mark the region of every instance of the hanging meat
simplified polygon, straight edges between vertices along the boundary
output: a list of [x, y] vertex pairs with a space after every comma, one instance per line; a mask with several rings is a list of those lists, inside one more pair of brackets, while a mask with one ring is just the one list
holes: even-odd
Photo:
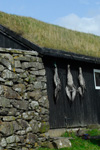
[[83, 76], [82, 69], [83, 68], [79, 67], [79, 74], [78, 78], [80, 86], [79, 85], [78, 91], [81, 96], [85, 95], [84, 94], [84, 90], [85, 92], [86, 86], [85, 81]]
[[57, 65], [55, 64], [54, 76], [55, 90], [55, 97], [57, 101], [59, 97], [59, 93], [61, 89], [61, 83], [58, 73]]
[[77, 91], [73, 81], [73, 79], [70, 69], [70, 65], [68, 65], [67, 68], [68, 72], [67, 73], [67, 85], [65, 89], [66, 91], [67, 97], [68, 95], [69, 100], [74, 101], [74, 100], [76, 96]]

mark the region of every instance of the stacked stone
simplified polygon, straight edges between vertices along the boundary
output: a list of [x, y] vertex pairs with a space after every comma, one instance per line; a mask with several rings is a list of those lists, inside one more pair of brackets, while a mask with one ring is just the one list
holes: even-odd
[[13, 49], [2, 49], [1, 47], [0, 52], [0, 150], [6, 149], [9, 150], [31, 150], [40, 145], [45, 139], [43, 136], [44, 132], [48, 131], [49, 127], [49, 103], [47, 97], [46, 76], [44, 65], [42, 59], [38, 54], [37, 52], [33, 51], [11, 50]]

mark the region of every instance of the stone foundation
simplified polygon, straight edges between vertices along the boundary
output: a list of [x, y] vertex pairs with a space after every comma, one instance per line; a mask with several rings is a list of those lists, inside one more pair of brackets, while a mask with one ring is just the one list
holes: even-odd
[[0, 150], [5, 150], [3, 149], [12, 150], [31, 150], [41, 145], [42, 141], [46, 140], [44, 136], [43, 138], [43, 133], [48, 131], [49, 129], [49, 104], [47, 96], [47, 92], [46, 75], [44, 65], [42, 61], [42, 59], [38, 54], [37, 52], [33, 51], [14, 50], [10, 49], [4, 49], [0, 48]]

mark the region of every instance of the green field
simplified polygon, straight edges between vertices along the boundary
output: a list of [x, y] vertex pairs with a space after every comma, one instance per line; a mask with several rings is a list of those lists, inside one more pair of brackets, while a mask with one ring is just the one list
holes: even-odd
[[54, 25], [48, 24], [32, 18], [28, 17], [19, 16], [7, 14], [3, 12], [0, 12], [0, 24], [1, 24], [9, 28], [17, 33], [23, 37], [36, 44], [40, 46], [41, 47], [45, 47], [50, 48], [67, 51], [72, 52], [73, 52], [90, 56], [100, 57], [100, 37], [92, 34], [88, 34], [74, 31]]

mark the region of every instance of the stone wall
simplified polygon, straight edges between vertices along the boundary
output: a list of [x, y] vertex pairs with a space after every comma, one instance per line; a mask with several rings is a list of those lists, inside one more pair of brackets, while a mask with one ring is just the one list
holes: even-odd
[[41, 145], [42, 141], [45, 141], [45, 138], [43, 137], [43, 133], [49, 130], [49, 104], [47, 96], [46, 83], [46, 78], [44, 66], [41, 57], [39, 57], [38, 53], [34, 51], [24, 51], [20, 50], [4, 49], [0, 48], [0, 150], [31, 150], [40, 145]]

